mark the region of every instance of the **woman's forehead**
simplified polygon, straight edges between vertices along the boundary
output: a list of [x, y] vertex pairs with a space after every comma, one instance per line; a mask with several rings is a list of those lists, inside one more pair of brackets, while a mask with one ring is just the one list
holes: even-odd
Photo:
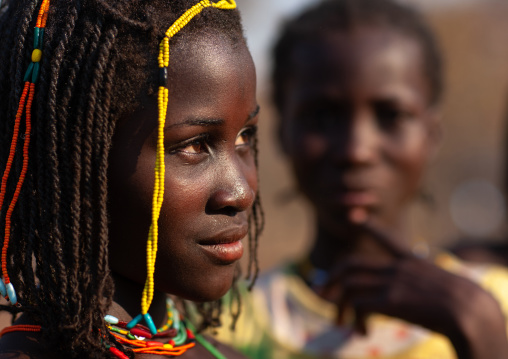
[[338, 32], [330, 34], [312, 42], [303, 42], [294, 49], [292, 56], [292, 72], [291, 81], [293, 85], [307, 87], [312, 86], [336, 88], [367, 87], [373, 89], [378, 89], [396, 86], [412, 87], [415, 91], [422, 92], [426, 95], [430, 85], [425, 76], [424, 58], [418, 42], [407, 36], [399, 34], [395, 31], [389, 29], [383, 30], [367, 28], [352, 32]]

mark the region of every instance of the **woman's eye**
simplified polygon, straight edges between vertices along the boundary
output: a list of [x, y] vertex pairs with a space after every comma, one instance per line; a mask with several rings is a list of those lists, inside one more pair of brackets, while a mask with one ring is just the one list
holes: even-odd
[[235, 146], [237, 147], [244, 146], [252, 146], [253, 144], [253, 140], [255, 136], [256, 132], [257, 129], [255, 127], [251, 127], [243, 130], [241, 132], [237, 137], [235, 142]]
[[380, 103], [375, 106], [375, 113], [380, 127], [385, 130], [392, 130], [396, 128], [404, 120], [408, 119], [412, 117], [409, 112], [389, 104]]
[[202, 138], [189, 143], [184, 146], [183, 146], [178, 150], [181, 152], [192, 154], [198, 154], [202, 153], [206, 151], [206, 145]]

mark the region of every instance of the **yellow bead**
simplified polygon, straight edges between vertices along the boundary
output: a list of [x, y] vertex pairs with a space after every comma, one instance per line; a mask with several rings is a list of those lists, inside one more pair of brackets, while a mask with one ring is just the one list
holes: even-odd
[[42, 56], [42, 51], [39, 49], [34, 49], [32, 55], [32, 62], [36, 63], [41, 61]]

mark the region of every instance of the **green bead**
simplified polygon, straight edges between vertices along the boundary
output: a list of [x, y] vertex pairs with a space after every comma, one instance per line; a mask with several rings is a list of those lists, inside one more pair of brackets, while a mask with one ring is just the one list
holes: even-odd
[[24, 78], [24, 82], [30, 81], [31, 78], [34, 65], [34, 63], [31, 63], [28, 68], [25, 74]]
[[144, 318], [145, 322], [147, 325], [152, 335], [153, 335], [157, 334], [157, 330], [153, 321], [150, 314], [149, 313], [145, 313], [147, 314], [144, 314]]
[[181, 325], [178, 331], [177, 337], [176, 335], [173, 339], [176, 345], [180, 345], [184, 344], [187, 339], [187, 333], [186, 329], [184, 325]]
[[40, 28], [36, 27], [35, 27], [34, 32], [34, 49], [35, 49], [39, 48], [40, 39], [39, 41]]
[[121, 334], [120, 333], [120, 329], [115, 327], [111, 327], [110, 330], [113, 332]]
[[32, 76], [32, 80], [31, 82], [35, 84], [37, 82], [39, 74], [40, 67], [40, 63], [39, 62], [35, 62], [37, 63], [34, 63]]
[[43, 40], [45, 29], [43, 28], [40, 29], [39, 39], [38, 48], [41, 49], [43, 48]]

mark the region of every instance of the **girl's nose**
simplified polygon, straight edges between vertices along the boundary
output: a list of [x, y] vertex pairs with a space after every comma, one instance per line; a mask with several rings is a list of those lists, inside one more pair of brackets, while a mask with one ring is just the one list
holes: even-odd
[[377, 143], [377, 132], [375, 122], [370, 114], [366, 112], [361, 112], [354, 114], [348, 127], [336, 144], [335, 156], [337, 160], [355, 165], [361, 165], [370, 163], [375, 158], [375, 154]]
[[216, 178], [217, 183], [213, 192], [207, 204], [207, 210], [214, 212], [221, 212], [228, 215], [231, 215], [248, 210], [252, 206], [255, 199], [257, 187], [257, 175], [255, 165], [251, 168], [236, 158], [229, 165], [225, 166], [224, 170], [217, 173]]

